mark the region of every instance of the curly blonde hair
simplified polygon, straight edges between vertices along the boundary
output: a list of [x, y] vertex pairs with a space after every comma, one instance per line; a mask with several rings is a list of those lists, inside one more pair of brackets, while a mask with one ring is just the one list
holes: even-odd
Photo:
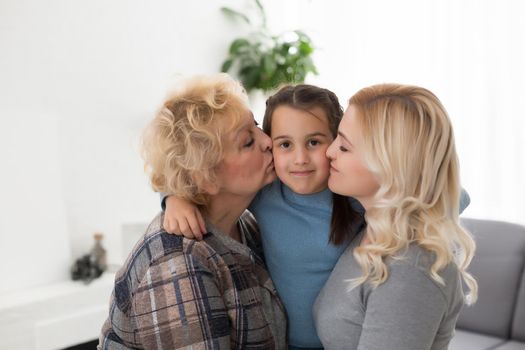
[[185, 81], [180, 87], [171, 93], [154, 118], [145, 129], [142, 138], [142, 154], [153, 190], [186, 199], [200, 206], [206, 206], [209, 202], [209, 195], [205, 189], [205, 183], [215, 183], [215, 169], [223, 158], [225, 135], [237, 126], [243, 114], [249, 111], [247, 95], [241, 84], [225, 74], [198, 76]]
[[370, 243], [356, 248], [353, 254], [363, 270], [363, 276], [353, 281], [355, 286], [368, 280], [374, 287], [386, 281], [388, 274], [385, 258], [394, 257], [413, 243], [435, 254], [435, 260], [430, 270], [431, 277], [440, 284], [444, 283], [438, 272], [451, 262], [456, 264], [468, 288], [467, 303], [473, 303], [477, 297], [477, 282], [466, 270], [475, 252], [475, 243], [471, 235], [459, 225], [460, 184], [458, 158], [456, 152], [452, 126], [446, 111], [437, 97], [429, 91], [420, 87], [390, 84], [381, 84], [362, 89], [351, 98], [349, 103], [357, 108], [356, 116], [362, 130], [364, 160], [367, 166], [377, 178], [380, 185], [373, 204], [366, 211], [367, 232]]

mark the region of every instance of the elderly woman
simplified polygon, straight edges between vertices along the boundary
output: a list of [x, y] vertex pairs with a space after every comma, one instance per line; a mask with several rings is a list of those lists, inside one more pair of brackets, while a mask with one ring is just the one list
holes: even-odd
[[474, 253], [474, 242], [469, 233], [462, 229], [458, 221], [460, 189], [459, 169], [451, 123], [443, 106], [434, 94], [424, 88], [391, 84], [382, 84], [362, 89], [350, 99], [349, 106], [339, 126], [337, 138], [327, 150], [331, 165], [328, 185], [333, 192], [356, 198], [366, 210], [366, 227], [352, 242], [340, 258], [314, 305], [314, 316], [318, 333], [325, 349], [445, 350], [452, 337], [459, 312], [464, 302], [463, 282], [470, 290], [465, 301], [474, 302], [477, 294], [477, 283], [466, 270]]
[[163, 214], [154, 219], [117, 274], [108, 318], [103, 327], [98, 349], [175, 349], [191, 347], [202, 349], [282, 349], [286, 347], [285, 340], [286, 325], [284, 309], [278, 297], [261, 258], [261, 250], [256, 224], [246, 209], [258, 190], [275, 179], [271, 150], [271, 141], [257, 126], [247, 105], [247, 98], [241, 86], [225, 74], [192, 79], [170, 97], [148, 127], [144, 135], [143, 154], [154, 190], [179, 196], [195, 203], [205, 214], [207, 234], [203, 241], [188, 240], [182, 237], [166, 234], [162, 226]]

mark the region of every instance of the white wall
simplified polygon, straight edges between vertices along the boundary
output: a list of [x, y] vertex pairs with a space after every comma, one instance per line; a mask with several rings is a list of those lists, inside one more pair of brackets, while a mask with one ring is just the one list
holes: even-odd
[[[141, 131], [163, 98], [169, 86], [181, 76], [217, 72], [227, 51], [227, 44], [243, 30], [222, 16], [219, 11], [220, 4], [207, 1], [159, 1], [97, 0], [85, 2], [62, 0], [38, 1], [34, 0], [5, 0], [0, 2], [0, 153], [1, 164], [0, 229], [0, 292], [66, 279], [71, 262], [91, 248], [93, 231], [105, 232], [110, 262], [119, 262], [121, 258], [121, 225], [126, 222], [148, 222], [159, 209], [158, 197], [149, 189], [138, 150], [138, 140]], [[243, 8], [242, 1], [229, 1], [227, 5]]]
[[[56, 116], [28, 106], [28, 108], [8, 110], [2, 107], [0, 123], [0, 157], [2, 164], [0, 187], [0, 274], [1, 278], [0, 293], [14, 289], [42, 284], [63, 279], [70, 262], [70, 246], [66, 220], [66, 212], [63, 197], [62, 175], [60, 167], [57, 120]], [[42, 103], [42, 99], [37, 99], [38, 103]]]
[[[218, 12], [221, 5], [244, 9], [253, 8], [249, 1], [115, 0], [72, 1], [68, 0], [2, 0], [0, 4], [0, 190], [0, 292], [49, 282], [66, 277], [70, 262], [90, 248], [93, 231], [104, 231], [111, 263], [121, 260], [121, 224], [149, 221], [158, 209], [158, 197], [149, 190], [138, 152], [138, 138], [141, 130], [153, 114], [168, 88], [178, 77], [217, 71], [233, 38], [246, 33], [246, 27], [229, 22]], [[317, 46], [316, 61], [321, 74], [308, 80], [334, 90], [343, 102], [362, 86], [385, 81], [418, 84], [430, 88], [442, 99], [454, 122], [462, 167], [463, 182], [474, 200], [466, 215], [508, 220], [525, 223], [525, 208], [521, 200], [525, 194], [525, 152], [517, 140], [525, 135], [523, 120], [525, 81], [525, 28], [520, 18], [525, 6], [523, 2], [401, 0], [397, 1], [267, 0], [270, 26], [276, 31], [301, 28], [312, 36]]]
[[333, 0], [315, 1], [288, 0], [278, 5], [271, 0], [273, 25], [282, 28], [292, 24], [300, 27], [312, 36], [317, 47], [316, 60], [321, 74], [309, 81], [333, 89], [343, 103], [360, 88], [373, 84], [391, 82], [420, 85], [429, 88], [439, 97], [448, 111], [455, 129], [456, 142], [461, 165], [462, 184], [471, 195], [472, 201], [464, 216], [510, 221], [525, 224], [525, 148], [522, 141], [525, 137], [525, 64], [525, 24], [523, 20], [525, 2], [509, 0], [496, 1], [486, 0], [397, 0], [343, 1]]

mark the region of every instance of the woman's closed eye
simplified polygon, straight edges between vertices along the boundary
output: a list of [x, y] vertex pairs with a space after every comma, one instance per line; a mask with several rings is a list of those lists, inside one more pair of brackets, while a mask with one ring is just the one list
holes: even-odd
[[255, 139], [252, 137], [250, 137], [244, 145], [243, 147], [246, 148], [250, 148], [254, 143]]

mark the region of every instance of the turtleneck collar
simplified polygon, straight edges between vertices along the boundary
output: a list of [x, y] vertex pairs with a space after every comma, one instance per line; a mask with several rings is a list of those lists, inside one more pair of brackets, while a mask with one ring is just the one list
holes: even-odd
[[299, 194], [294, 192], [285, 184], [278, 180], [279, 181], [283, 197], [287, 201], [294, 204], [322, 209], [329, 207], [330, 208], [332, 204], [332, 192], [327, 188], [323, 191], [311, 194]]

